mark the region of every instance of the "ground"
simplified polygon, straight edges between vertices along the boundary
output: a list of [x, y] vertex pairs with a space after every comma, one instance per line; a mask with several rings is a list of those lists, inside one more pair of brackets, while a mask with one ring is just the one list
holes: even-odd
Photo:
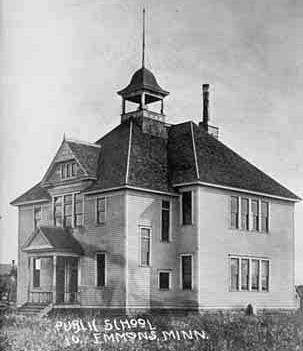
[[255, 316], [247, 316], [243, 313], [206, 313], [202, 315], [196, 314], [151, 314], [131, 316], [119, 315], [113, 315], [106, 317], [99, 312], [78, 312], [58, 313], [42, 318], [18, 315], [13, 311], [2, 312], [0, 330], [0, 349], [5, 351], [18, 350], [40, 351], [75, 350], [162, 350], [249, 351], [271, 351], [275, 350], [284, 351], [303, 351], [303, 316], [302, 312], [288, 313], [283, 312], [265, 313]]

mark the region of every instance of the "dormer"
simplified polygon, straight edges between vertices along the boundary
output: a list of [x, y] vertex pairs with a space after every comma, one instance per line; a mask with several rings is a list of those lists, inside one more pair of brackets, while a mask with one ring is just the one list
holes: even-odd
[[85, 180], [97, 180], [97, 170], [100, 151], [100, 145], [92, 143], [87, 143], [70, 139], [64, 139], [61, 144], [61, 145], [42, 180], [41, 187], [49, 187], [67, 184]]

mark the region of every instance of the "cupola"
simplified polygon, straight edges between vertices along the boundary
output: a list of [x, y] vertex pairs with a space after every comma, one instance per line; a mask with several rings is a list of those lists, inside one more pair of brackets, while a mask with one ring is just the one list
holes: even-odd
[[[161, 88], [152, 72], [145, 67], [145, 10], [143, 10], [143, 24], [142, 67], [134, 73], [128, 86], [125, 88], [117, 92], [122, 98], [122, 105], [121, 122], [129, 119], [130, 117], [135, 118], [144, 117], [160, 121], [164, 123], [165, 122], [164, 107], [163, 99], [169, 94], [169, 92]], [[150, 105], [159, 101], [160, 103], [160, 111], [154, 111], [150, 109]], [[136, 104], [135, 108], [127, 111], [127, 101]]]

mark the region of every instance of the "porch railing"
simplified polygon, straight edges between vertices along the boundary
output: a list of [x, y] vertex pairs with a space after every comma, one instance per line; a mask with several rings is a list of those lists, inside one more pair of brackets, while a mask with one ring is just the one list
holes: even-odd
[[53, 294], [53, 292], [51, 291], [30, 291], [29, 296], [29, 302], [33, 303], [44, 304], [48, 303], [47, 304], [52, 302]]

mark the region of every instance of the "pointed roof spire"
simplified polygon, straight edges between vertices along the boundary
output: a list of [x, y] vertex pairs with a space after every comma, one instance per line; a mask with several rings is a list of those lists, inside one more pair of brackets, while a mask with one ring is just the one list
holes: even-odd
[[143, 25], [142, 42], [142, 68], [146, 67], [145, 66], [145, 7], [143, 10]]

